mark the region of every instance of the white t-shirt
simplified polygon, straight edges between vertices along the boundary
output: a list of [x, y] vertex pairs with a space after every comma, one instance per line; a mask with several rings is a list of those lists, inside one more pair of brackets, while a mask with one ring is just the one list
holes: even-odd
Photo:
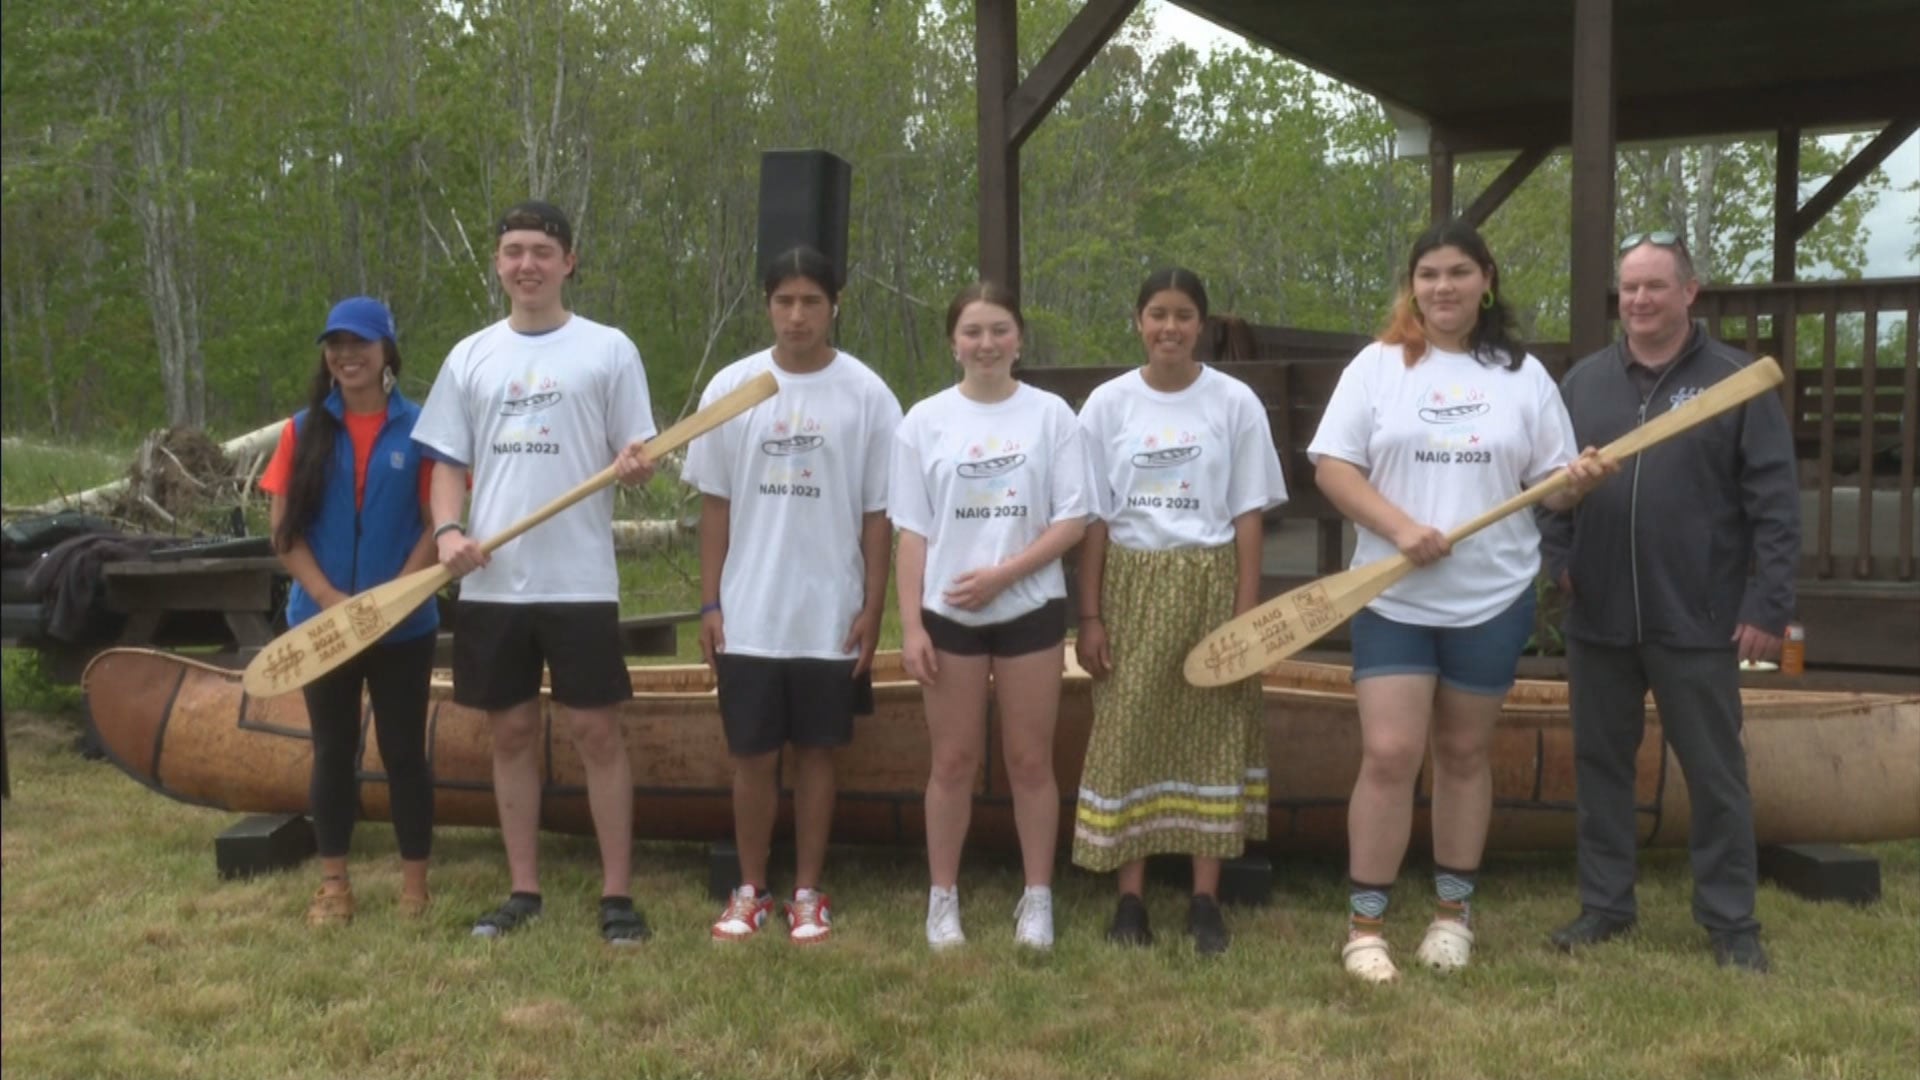
[[1289, 498], [1264, 407], [1247, 384], [1206, 365], [1188, 388], [1170, 395], [1151, 389], [1138, 369], [1114, 378], [1092, 390], [1079, 414], [1097, 476], [1098, 514], [1107, 524], [1111, 542], [1130, 549], [1147, 550], [1220, 546], [1233, 540], [1233, 519], [1242, 514], [1281, 505]]
[[779, 393], [690, 444], [682, 478], [701, 493], [729, 499], [729, 545], [722, 571], [720, 596], [727, 652], [764, 657], [846, 659], [856, 655], [841, 648], [864, 599], [865, 569], [860, 545], [863, 515], [885, 509], [891, 441], [901, 418], [900, 404], [879, 376], [858, 359], [842, 351], [822, 371], [798, 376], [778, 368], [769, 349], [731, 364], [714, 377], [702, 396], [703, 407], [764, 370], [776, 374]]
[[[606, 468], [628, 443], [655, 435], [645, 370], [636, 347], [624, 333], [575, 314], [556, 330], [532, 335], [515, 332], [504, 320], [471, 335], [451, 349], [414, 428], [412, 437], [434, 456], [469, 466], [473, 485], [468, 531], [482, 542]], [[619, 585], [611, 535], [614, 498], [610, 486], [588, 497], [492, 553], [489, 564], [461, 579], [462, 599], [512, 603], [619, 601]]]
[[[1557, 387], [1540, 362], [1529, 354], [1518, 371], [1481, 363], [1471, 356], [1431, 349], [1411, 369], [1405, 365], [1402, 347], [1375, 343], [1363, 349], [1343, 372], [1308, 451], [1311, 461], [1329, 456], [1358, 466], [1384, 498], [1418, 522], [1447, 532], [1537, 483], [1577, 455], [1575, 435]], [[1538, 531], [1532, 513], [1512, 514], [1454, 548], [1450, 556], [1408, 575], [1367, 606], [1383, 617], [1414, 625], [1467, 627], [1492, 619], [1532, 585], [1540, 564]], [[1398, 554], [1392, 541], [1356, 525], [1355, 567]]]
[[982, 626], [1010, 621], [1067, 594], [1059, 559], [1010, 585], [981, 610], [967, 611], [945, 602], [944, 592], [960, 574], [997, 565], [1027, 549], [1056, 521], [1088, 518], [1093, 512], [1093, 481], [1083, 437], [1070, 407], [1058, 396], [1021, 383], [1005, 401], [988, 404], [971, 401], [956, 386], [918, 403], [909, 411], [894, 440], [888, 511], [895, 527], [926, 537], [928, 550], [921, 607], [965, 625]]

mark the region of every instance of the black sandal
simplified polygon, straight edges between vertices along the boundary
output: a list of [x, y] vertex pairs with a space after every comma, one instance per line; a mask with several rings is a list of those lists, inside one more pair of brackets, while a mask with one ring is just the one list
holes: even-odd
[[608, 944], [624, 946], [641, 944], [651, 938], [651, 930], [641, 913], [627, 897], [608, 897], [601, 900], [599, 911], [601, 935]]
[[472, 937], [493, 939], [504, 936], [531, 923], [540, 917], [542, 909], [542, 899], [536, 894], [514, 893], [498, 908], [480, 917], [472, 927]]

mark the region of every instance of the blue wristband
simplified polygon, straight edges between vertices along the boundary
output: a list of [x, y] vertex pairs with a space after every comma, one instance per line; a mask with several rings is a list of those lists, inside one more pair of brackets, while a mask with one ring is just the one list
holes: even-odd
[[721, 605], [718, 601], [710, 603], [704, 604], [699, 608], [699, 614], [702, 616], [709, 613], [717, 613], [721, 612]]

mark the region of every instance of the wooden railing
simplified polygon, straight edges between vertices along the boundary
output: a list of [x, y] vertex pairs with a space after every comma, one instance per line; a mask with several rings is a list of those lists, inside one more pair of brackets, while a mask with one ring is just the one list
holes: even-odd
[[[1802, 465], [1802, 486], [1817, 494], [1815, 515], [1802, 523], [1806, 569], [1814, 578], [1911, 582], [1916, 578], [1915, 495], [1920, 429], [1920, 277], [1858, 281], [1726, 286], [1703, 289], [1693, 309], [1715, 335], [1752, 353], [1794, 358], [1782, 388]], [[1898, 517], [1891, 552], [1876, 542], [1875, 515]], [[1843, 523], [1836, 512], [1836, 492], [1853, 492], [1852, 520]], [[1836, 533], [1851, 529], [1850, 559], [1836, 558]], [[1903, 328], [1892, 349], [1884, 346], [1881, 333], [1891, 324]], [[1859, 323], [1859, 338], [1842, 322], [1843, 318]]]

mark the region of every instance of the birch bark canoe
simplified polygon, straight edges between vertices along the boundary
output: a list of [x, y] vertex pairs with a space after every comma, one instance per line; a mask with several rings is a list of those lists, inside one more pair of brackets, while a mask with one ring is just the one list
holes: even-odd
[[[301, 695], [254, 699], [243, 694], [238, 673], [162, 652], [116, 648], [95, 658], [83, 679], [90, 720], [113, 761], [139, 782], [181, 801], [238, 812], [306, 812], [311, 743]], [[1758, 838], [1762, 843], [1855, 842], [1920, 838], [1920, 696], [1749, 689], [1744, 693], [1745, 739]], [[633, 768], [637, 837], [712, 842], [732, 839], [729, 767], [710, 678], [703, 665], [634, 668], [635, 699], [621, 709]], [[1263, 676], [1271, 771], [1270, 852], [1339, 853], [1346, 847], [1346, 802], [1360, 763], [1359, 727], [1347, 668], [1288, 661]], [[839, 752], [835, 842], [924, 845], [922, 802], [930, 755], [918, 687], [904, 676], [896, 654], [882, 653], [876, 664], [876, 713], [857, 720], [854, 743]], [[1574, 762], [1565, 683], [1522, 680], [1508, 698], [1492, 744], [1495, 807], [1488, 847], [1504, 851], [1572, 849], [1574, 842]], [[496, 826], [488, 733], [482, 714], [452, 703], [449, 683], [436, 678], [428, 722], [438, 824]], [[1690, 813], [1687, 789], [1651, 706], [1638, 760], [1637, 821], [1643, 846], [1685, 847]], [[590, 835], [582, 762], [543, 701], [544, 829]], [[1065, 682], [1054, 752], [1067, 836], [1092, 717], [1088, 677], [1073, 669]], [[987, 849], [1018, 847], [996, 721], [989, 724], [987, 764], [977, 781], [970, 844]], [[386, 821], [391, 812], [376, 740], [370, 729], [363, 739], [360, 794], [365, 820]], [[1427, 770], [1422, 770], [1415, 845], [1426, 843]], [[782, 821], [790, 822], [790, 788], [783, 794]]]

